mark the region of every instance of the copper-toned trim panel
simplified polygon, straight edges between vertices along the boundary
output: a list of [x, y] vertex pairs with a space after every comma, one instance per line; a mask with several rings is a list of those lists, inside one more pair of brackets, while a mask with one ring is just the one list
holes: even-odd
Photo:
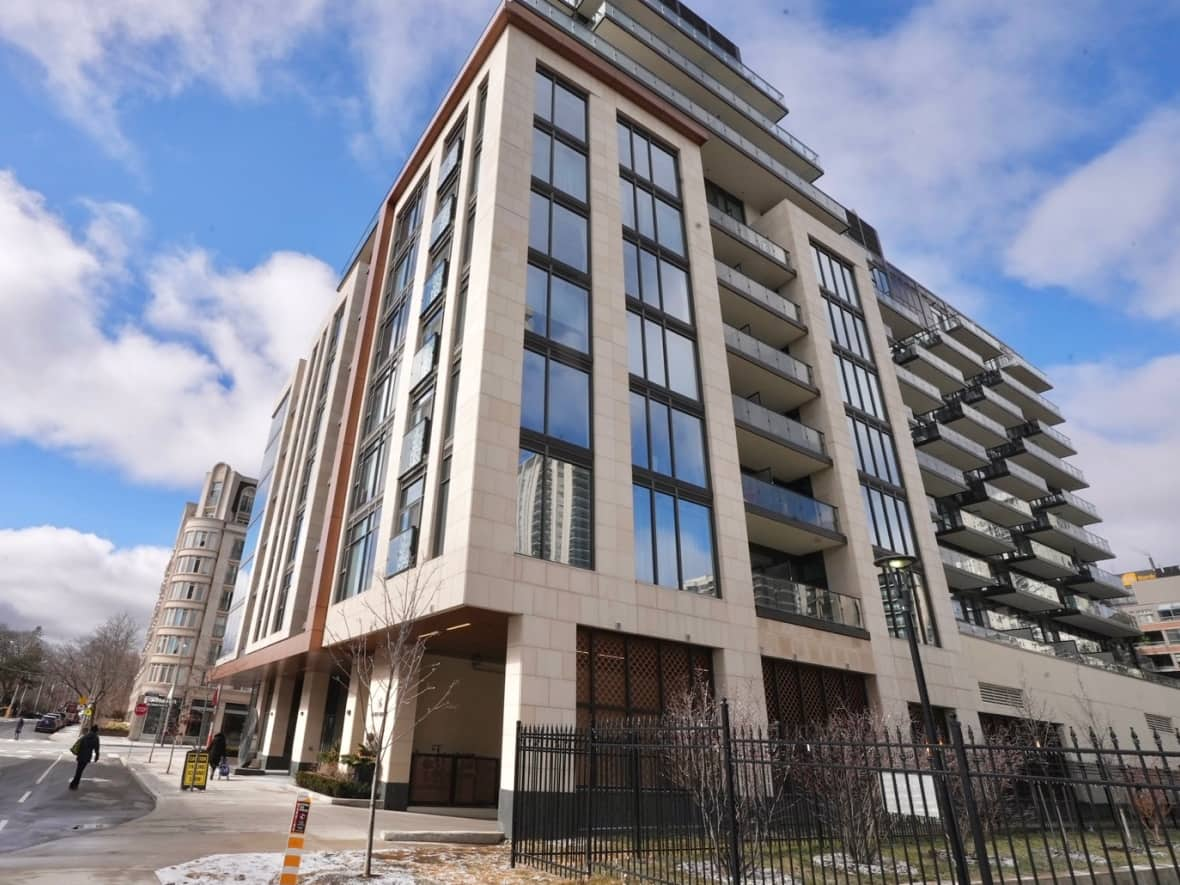
[[710, 133], [694, 121], [575, 40], [546, 23], [538, 16], [512, 0], [506, 0], [508, 14], [512, 24], [569, 61], [577, 65], [698, 145], [710, 140]]
[[210, 682], [223, 682], [236, 675], [262, 667], [293, 656], [305, 653], [309, 650], [309, 634], [304, 632], [261, 649], [254, 651], [214, 668], [209, 675]]

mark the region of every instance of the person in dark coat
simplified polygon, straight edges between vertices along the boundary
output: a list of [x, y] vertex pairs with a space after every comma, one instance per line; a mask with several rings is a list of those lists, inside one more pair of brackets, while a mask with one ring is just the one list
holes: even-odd
[[209, 766], [211, 771], [217, 771], [221, 761], [226, 757], [227, 745], [225, 736], [222, 732], [218, 732], [213, 737], [209, 746]]
[[14, 739], [19, 741], [23, 728], [24, 722], [23, 718], [18, 718], [15, 725], [15, 735]]
[[77, 756], [76, 771], [74, 777], [69, 786], [73, 790], [77, 790], [83, 771], [92, 760], [98, 762], [100, 746], [98, 731], [98, 726], [94, 725], [79, 741], [79, 746]]

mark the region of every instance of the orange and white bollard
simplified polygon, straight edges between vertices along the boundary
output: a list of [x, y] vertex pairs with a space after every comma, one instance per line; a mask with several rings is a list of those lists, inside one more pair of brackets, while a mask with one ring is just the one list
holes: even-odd
[[284, 856], [282, 869], [278, 885], [297, 885], [304, 845], [306, 828], [311, 804], [310, 796], [304, 792], [298, 796], [288, 838], [286, 851]]

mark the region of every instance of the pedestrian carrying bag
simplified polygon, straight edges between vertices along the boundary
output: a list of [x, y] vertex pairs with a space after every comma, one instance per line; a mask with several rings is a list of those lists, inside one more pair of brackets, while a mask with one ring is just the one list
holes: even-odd
[[82, 739], [78, 738], [70, 748], [70, 752], [76, 756], [80, 753], [82, 743]]

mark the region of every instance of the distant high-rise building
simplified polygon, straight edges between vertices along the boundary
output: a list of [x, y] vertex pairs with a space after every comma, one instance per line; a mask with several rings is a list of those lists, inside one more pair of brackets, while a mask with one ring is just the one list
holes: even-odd
[[157, 737], [162, 730], [180, 729], [182, 738], [195, 740], [215, 726], [233, 737], [246, 717], [249, 692], [214, 685], [208, 677], [221, 653], [232, 593], [242, 559], [247, 526], [253, 506], [257, 481], [238, 473], [225, 464], [218, 464], [207, 474], [199, 500], [186, 504], [146, 639], [141, 667], [129, 702], [130, 709], [145, 703], [146, 713], [132, 716], [131, 735], [133, 739]]

